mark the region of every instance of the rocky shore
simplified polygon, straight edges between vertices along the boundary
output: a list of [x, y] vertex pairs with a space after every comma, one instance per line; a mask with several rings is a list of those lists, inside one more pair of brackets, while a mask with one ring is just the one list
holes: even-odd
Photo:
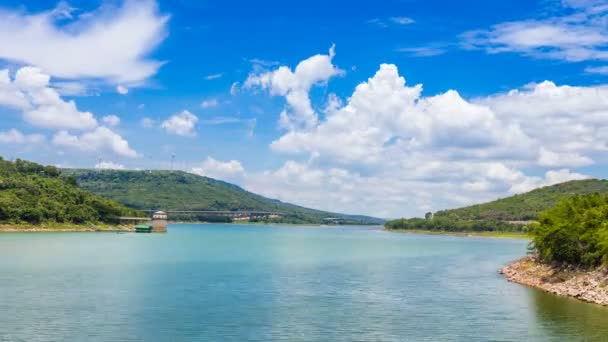
[[562, 266], [548, 265], [540, 262], [533, 256], [528, 256], [513, 262], [499, 271], [510, 281], [529, 286], [538, 288], [550, 293], [562, 296], [569, 296], [584, 301], [604, 305], [608, 305], [608, 269], [604, 268], [600, 268], [592, 270], [585, 270], [569, 266]]

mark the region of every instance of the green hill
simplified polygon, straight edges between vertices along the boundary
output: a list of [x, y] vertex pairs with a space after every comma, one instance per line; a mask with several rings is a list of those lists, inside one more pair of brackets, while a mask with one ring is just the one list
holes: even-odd
[[[75, 177], [81, 187], [98, 195], [112, 199], [129, 207], [137, 209], [188, 210], [246, 210], [279, 212], [287, 214], [276, 222], [299, 223], [326, 223], [325, 218], [341, 218], [341, 223], [350, 224], [382, 224], [384, 220], [371, 217], [339, 214], [306, 208], [263, 197], [247, 191], [235, 185], [221, 181], [180, 171], [163, 171], [159, 170], [147, 171], [103, 170], [65, 169], [65, 173]], [[173, 214], [172, 219], [195, 220], [208, 220], [212, 217], [203, 217], [199, 215], [177, 216]]]
[[439, 211], [434, 214], [428, 213], [425, 218], [398, 219], [386, 222], [385, 227], [389, 229], [447, 231], [520, 231], [529, 229], [526, 225], [515, 221], [534, 221], [538, 220], [542, 212], [552, 208], [563, 199], [578, 195], [595, 194], [608, 194], [608, 180], [589, 179], [585, 180], [571, 181], [555, 185], [539, 188], [527, 193], [516, 195], [486, 203], [455, 209]]
[[518, 221], [537, 220], [541, 212], [553, 207], [563, 198], [578, 195], [593, 193], [608, 194], [608, 180], [588, 179], [590, 180], [577, 180], [539, 188], [523, 194], [516, 195], [486, 203], [450, 210], [438, 211], [434, 216], [443, 217], [449, 217], [467, 220], [491, 220]]
[[3, 160], [0, 156], [0, 224], [45, 224], [49, 223], [68, 224], [115, 223], [118, 216], [140, 216], [144, 214], [128, 208], [113, 201], [96, 196], [91, 193], [78, 188], [74, 179], [63, 175], [60, 170], [52, 166], [45, 166], [18, 159], [14, 162]]

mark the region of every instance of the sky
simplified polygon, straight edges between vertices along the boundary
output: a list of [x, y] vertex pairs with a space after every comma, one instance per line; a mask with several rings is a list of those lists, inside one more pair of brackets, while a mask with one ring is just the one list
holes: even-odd
[[225, 180], [262, 195], [318, 209], [388, 218], [420, 216], [427, 212], [479, 203], [574, 179], [606, 178], [608, 141], [608, 0], [545, 0], [479, 1], [397, 0], [354, 3], [350, 1], [200, 1], [192, 0], [60, 1], [4, 0], [0, 5], [0, 155], [7, 159], [21, 158], [64, 167], [111, 169], [176, 169]]

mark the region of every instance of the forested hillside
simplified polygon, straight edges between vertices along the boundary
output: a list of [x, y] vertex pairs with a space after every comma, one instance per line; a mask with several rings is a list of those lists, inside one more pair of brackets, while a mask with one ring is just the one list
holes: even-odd
[[60, 170], [52, 166], [46, 166], [18, 159], [13, 162], [4, 160], [0, 156], [0, 223], [16, 224], [25, 223], [31, 224], [50, 223], [65, 223], [74, 224], [97, 223], [111, 223], [116, 222], [116, 217], [128, 215], [132, 216], [143, 214], [110, 200], [99, 197], [89, 192], [79, 189], [74, 178], [63, 175]]
[[442, 211], [438, 211], [434, 216], [456, 218], [466, 220], [493, 220], [516, 221], [537, 220], [541, 212], [555, 206], [561, 199], [575, 195], [580, 195], [593, 193], [608, 194], [608, 180], [588, 179], [590, 180], [577, 180], [539, 188], [523, 194], [516, 195], [482, 204], [470, 206], [462, 208]]
[[[180, 171], [163, 171], [159, 170], [147, 171], [101, 170], [65, 169], [65, 173], [74, 176], [81, 187], [103, 197], [112, 199], [131, 208], [141, 209], [184, 210], [247, 210], [281, 212], [286, 215], [274, 222], [297, 223], [313, 223], [318, 224], [331, 222], [327, 218], [339, 218], [342, 224], [382, 224], [384, 220], [371, 217], [339, 214], [306, 208], [267, 198], [247, 191], [235, 185], [221, 181]], [[172, 215], [172, 219], [195, 220], [208, 220], [210, 217], [201, 217], [197, 215], [181, 216]]]
[[608, 194], [608, 180], [589, 179], [585, 180], [571, 181], [555, 185], [539, 188], [526, 193], [513, 196], [482, 204], [455, 209], [439, 211], [434, 214], [428, 213], [425, 218], [396, 219], [385, 223], [386, 229], [397, 229], [410, 230], [414, 229], [440, 231], [520, 231], [529, 229], [521, 222], [513, 223], [513, 221], [534, 221], [538, 220], [542, 212], [553, 207], [562, 200], [576, 195], [599, 194]]

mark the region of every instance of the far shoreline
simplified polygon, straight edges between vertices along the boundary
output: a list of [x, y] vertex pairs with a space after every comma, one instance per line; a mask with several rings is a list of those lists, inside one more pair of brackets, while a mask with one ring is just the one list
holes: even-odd
[[[62, 232], [125, 232], [135, 232], [135, 227], [130, 225], [115, 226], [107, 225], [85, 225], [63, 224], [34, 225], [28, 224], [0, 224], [0, 233], [39, 233]], [[376, 226], [382, 229], [382, 225], [329, 225], [309, 223], [311, 224], [301, 223], [296, 224], [290, 223], [274, 223], [252, 222], [187, 222], [179, 221], [171, 222], [167, 224], [178, 225], [200, 224], [203, 225], [227, 225], [258, 226], [280, 226], [303, 227], [338, 228], [357, 227], [366, 226], [372, 227]]]
[[495, 231], [473, 232], [463, 232], [441, 231], [426, 230], [416, 229], [390, 229], [384, 228], [384, 230], [388, 232], [399, 233], [422, 234], [425, 235], [441, 235], [463, 237], [473, 237], [496, 238], [504, 238], [526, 240], [530, 240], [531, 238], [529, 234], [521, 232], [505, 232]]

